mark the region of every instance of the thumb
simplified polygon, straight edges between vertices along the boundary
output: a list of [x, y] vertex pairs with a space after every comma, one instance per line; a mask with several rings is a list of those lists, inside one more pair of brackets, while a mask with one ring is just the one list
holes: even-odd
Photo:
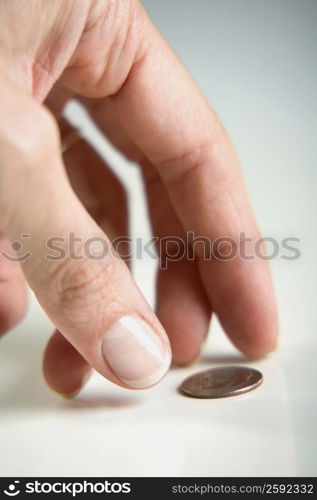
[[[1, 102], [2, 116], [0, 127], [0, 224], [19, 250], [20, 261], [27, 280], [45, 311], [58, 329], [89, 363], [104, 376], [117, 384], [132, 388], [143, 388], [153, 385], [161, 379], [169, 368], [171, 357], [169, 342], [161, 325], [134, 282], [125, 264], [112, 249], [110, 241], [85, 210], [71, 188], [62, 163], [59, 137], [55, 121], [49, 112], [20, 90], [2, 82]], [[16, 113], [19, 109], [19, 121]]]

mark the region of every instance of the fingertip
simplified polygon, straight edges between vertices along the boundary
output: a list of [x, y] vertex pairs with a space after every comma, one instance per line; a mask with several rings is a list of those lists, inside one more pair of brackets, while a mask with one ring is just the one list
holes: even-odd
[[196, 355], [192, 354], [193, 355], [183, 358], [185, 357], [179, 356], [176, 352], [173, 356], [173, 365], [171, 366], [180, 367], [189, 367], [193, 365], [198, 362], [201, 357], [201, 347]]
[[270, 318], [259, 317], [256, 323], [246, 324], [243, 335], [238, 335], [237, 332], [229, 334], [231, 339], [238, 349], [251, 359], [257, 359], [265, 357], [273, 353], [278, 349], [279, 343], [279, 327], [276, 317]]
[[263, 358], [272, 354], [278, 349], [279, 344], [277, 338], [273, 338], [269, 340], [266, 339], [264, 342], [257, 342], [253, 344], [251, 343], [240, 348], [240, 350], [250, 358], [255, 359]]
[[86, 385], [92, 374], [92, 369], [89, 369], [82, 377], [77, 389], [76, 389], [71, 392], [62, 392], [55, 387], [55, 384], [52, 384], [50, 380], [50, 383], [44, 375], [44, 377], [46, 384], [50, 390], [62, 398], [68, 400], [74, 399], [82, 390]]
[[84, 386], [90, 377], [92, 370], [87, 362], [78, 352], [63, 336], [59, 331], [55, 331], [49, 340], [44, 353], [43, 360], [43, 372], [44, 378], [49, 388], [54, 392], [66, 398], [74, 397]]

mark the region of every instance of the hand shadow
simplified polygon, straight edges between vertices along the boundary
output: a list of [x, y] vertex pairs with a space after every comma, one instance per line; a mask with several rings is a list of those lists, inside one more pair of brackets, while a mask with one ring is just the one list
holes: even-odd
[[242, 354], [237, 352], [237, 353], [210, 354], [202, 356], [202, 357], [199, 361], [200, 363], [212, 366], [220, 364], [244, 364], [255, 360]]

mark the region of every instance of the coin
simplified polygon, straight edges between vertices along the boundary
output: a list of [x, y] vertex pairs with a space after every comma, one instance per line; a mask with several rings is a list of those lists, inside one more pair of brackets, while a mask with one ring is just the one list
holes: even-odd
[[181, 390], [188, 396], [196, 398], [220, 398], [238, 395], [253, 390], [261, 384], [263, 380], [263, 376], [259, 371], [252, 368], [240, 366], [226, 366], [214, 368], [197, 373], [184, 380], [181, 386]]

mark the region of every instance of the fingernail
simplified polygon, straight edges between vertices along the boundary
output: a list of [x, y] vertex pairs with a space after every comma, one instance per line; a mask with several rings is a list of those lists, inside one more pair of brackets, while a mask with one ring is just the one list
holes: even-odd
[[113, 324], [104, 337], [102, 341], [102, 349], [104, 357], [117, 377], [124, 383], [131, 388], [140, 389], [152, 386], [162, 378], [168, 370], [171, 362], [171, 354], [170, 350], [163, 342], [160, 338], [149, 326], [146, 322], [134, 316], [124, 316]]

